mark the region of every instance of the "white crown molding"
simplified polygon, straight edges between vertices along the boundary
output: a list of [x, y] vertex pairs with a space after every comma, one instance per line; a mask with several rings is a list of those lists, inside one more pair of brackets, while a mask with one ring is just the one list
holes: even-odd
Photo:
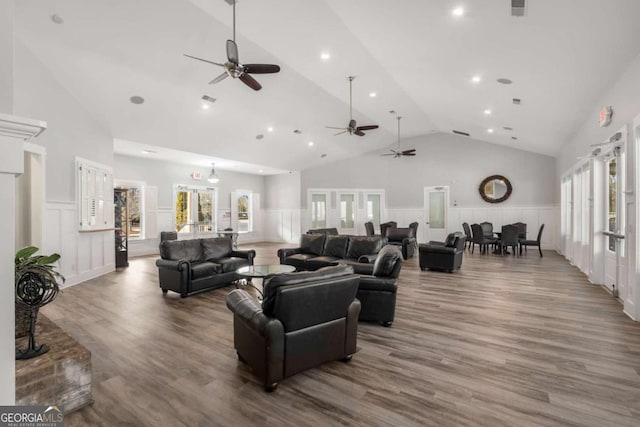
[[6, 114], [0, 112], [0, 136], [18, 139], [23, 141], [27, 141], [41, 134], [47, 127], [47, 123], [43, 121]]

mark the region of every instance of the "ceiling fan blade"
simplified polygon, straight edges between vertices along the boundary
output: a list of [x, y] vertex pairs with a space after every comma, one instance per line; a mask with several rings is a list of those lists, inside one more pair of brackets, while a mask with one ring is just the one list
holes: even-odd
[[239, 78], [241, 81], [251, 88], [257, 91], [261, 89], [262, 87], [255, 79], [248, 74], [243, 73]]
[[403, 156], [416, 156], [416, 153], [402, 153]]
[[239, 63], [238, 49], [236, 43], [232, 40], [227, 40], [226, 44], [227, 56], [229, 61], [235, 64]]
[[355, 129], [356, 127], [356, 121], [353, 119], [352, 119], [349, 121], [348, 128]]
[[346, 131], [346, 128], [340, 127], [324, 126], [329, 129], [344, 130]]
[[228, 73], [226, 72], [224, 72], [218, 76], [210, 81], [209, 84], [215, 84], [223, 80], [228, 77]]
[[353, 133], [356, 135], [361, 136], [365, 136], [365, 133], [364, 132], [360, 130], [357, 130]]
[[343, 134], [347, 132], [347, 130], [342, 130], [344, 131], [339, 132], [333, 135], [336, 136]]
[[389, 153], [387, 154], [381, 154], [381, 156], [395, 156], [395, 153]]
[[185, 54], [183, 54], [184, 56], [197, 60], [211, 64], [219, 66], [224, 67], [224, 64], [219, 63], [201, 58]]
[[415, 153], [416, 149], [408, 149], [410, 150], [406, 150], [402, 151], [402, 154], [405, 155], [410, 155], [411, 153]]
[[252, 74], [262, 74], [277, 73], [280, 71], [280, 67], [278, 65], [270, 64], [244, 64], [244, 72]]
[[366, 130], [371, 130], [376, 129], [380, 126], [376, 125], [369, 125], [365, 126], [361, 126], [357, 127], [357, 130], [361, 131]]

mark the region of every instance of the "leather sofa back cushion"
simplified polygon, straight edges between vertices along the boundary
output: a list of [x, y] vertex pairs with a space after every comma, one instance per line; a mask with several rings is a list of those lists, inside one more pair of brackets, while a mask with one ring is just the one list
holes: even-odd
[[272, 316], [278, 290], [281, 286], [301, 285], [313, 282], [321, 281], [344, 276], [348, 276], [353, 274], [353, 268], [345, 265], [324, 267], [314, 271], [307, 271], [281, 274], [270, 276], [264, 279], [263, 286], [263, 300], [262, 304], [263, 312], [268, 316]]
[[349, 241], [349, 236], [343, 236], [327, 235], [325, 241], [323, 255], [326, 256], [341, 258], [345, 258]]
[[211, 238], [201, 239], [202, 250], [203, 252], [203, 256], [205, 260], [216, 259], [224, 258], [229, 256], [232, 250], [232, 243], [230, 238], [224, 237], [219, 238]]
[[185, 260], [190, 262], [203, 260], [201, 256], [202, 254], [200, 239], [191, 239], [189, 240], [173, 240], [165, 241], [160, 244], [160, 254], [162, 259], [171, 260]]
[[408, 238], [415, 237], [415, 230], [411, 228], [388, 228], [386, 231], [386, 236], [390, 242], [401, 242], [404, 238]]
[[449, 247], [454, 247], [455, 245], [456, 234], [454, 233], [449, 233], [444, 243], [444, 246]]
[[387, 245], [380, 250], [374, 264], [373, 271], [373, 275], [379, 277], [389, 277], [398, 278], [402, 264], [402, 254], [399, 248], [392, 245]]
[[309, 253], [314, 254], [319, 256], [323, 255], [323, 251], [325, 238], [325, 234], [303, 234], [301, 238], [300, 248], [302, 253]]
[[351, 236], [349, 239], [349, 244], [346, 258], [353, 259], [358, 259], [360, 256], [365, 255], [377, 254], [382, 247], [382, 239], [377, 236], [372, 237], [358, 236]]

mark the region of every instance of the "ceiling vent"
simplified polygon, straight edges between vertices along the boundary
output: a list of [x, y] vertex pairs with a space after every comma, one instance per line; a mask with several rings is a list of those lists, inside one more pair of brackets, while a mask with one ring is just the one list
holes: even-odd
[[470, 135], [469, 133], [461, 131], [456, 130], [452, 130], [453, 133], [456, 134], [469, 137]]
[[207, 95], [203, 95], [201, 99], [208, 102], [212, 103], [216, 102], [216, 98], [211, 97]]
[[513, 98], [512, 101], [514, 105], [520, 105], [521, 103], [521, 99], [517, 98]]
[[511, 0], [511, 16], [518, 17], [522, 17], [526, 15], [526, 0]]

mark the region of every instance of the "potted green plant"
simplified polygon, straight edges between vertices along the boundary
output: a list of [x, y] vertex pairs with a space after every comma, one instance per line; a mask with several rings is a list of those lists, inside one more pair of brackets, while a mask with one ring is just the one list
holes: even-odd
[[59, 291], [58, 279], [64, 283], [65, 279], [60, 273], [56, 271], [54, 265], [60, 259], [60, 255], [56, 253], [49, 255], [36, 255], [40, 248], [30, 246], [18, 251], [15, 256], [15, 278], [16, 300], [16, 338], [26, 336], [35, 325], [39, 308], [53, 300]]

